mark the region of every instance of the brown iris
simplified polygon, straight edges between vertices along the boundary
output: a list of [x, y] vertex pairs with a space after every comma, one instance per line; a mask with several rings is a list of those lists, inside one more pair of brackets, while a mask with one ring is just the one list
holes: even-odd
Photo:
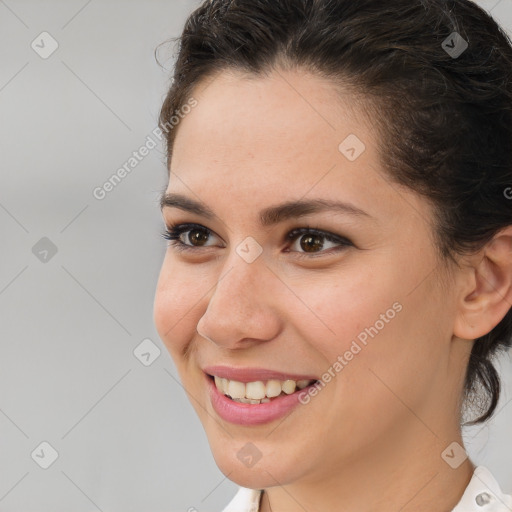
[[205, 244], [208, 239], [208, 235], [205, 231], [197, 230], [198, 229], [190, 231], [188, 236], [189, 240], [193, 245], [197, 245], [201, 246]]
[[316, 250], [322, 249], [324, 244], [321, 236], [310, 234], [312, 235], [306, 235], [302, 236], [300, 241], [300, 245], [303, 250], [307, 252], [316, 252]]

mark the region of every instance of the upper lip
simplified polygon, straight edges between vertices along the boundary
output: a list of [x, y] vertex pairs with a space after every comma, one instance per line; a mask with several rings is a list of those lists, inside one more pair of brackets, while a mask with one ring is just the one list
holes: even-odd
[[247, 367], [234, 367], [217, 365], [215, 366], [207, 366], [202, 368], [205, 373], [211, 376], [215, 376], [244, 383], [257, 381], [278, 380], [282, 381], [289, 380], [299, 381], [300, 380], [318, 380], [315, 376], [290, 373], [261, 368]]

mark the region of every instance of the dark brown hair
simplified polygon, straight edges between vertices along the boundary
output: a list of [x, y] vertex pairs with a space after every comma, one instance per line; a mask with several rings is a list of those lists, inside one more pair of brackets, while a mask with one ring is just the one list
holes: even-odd
[[[285, 64], [315, 73], [347, 88], [359, 98], [364, 98], [381, 137], [379, 152], [383, 167], [391, 179], [426, 197], [434, 207], [436, 221], [435, 234], [440, 255], [454, 262], [457, 254], [469, 254], [482, 248], [501, 229], [512, 224], [512, 202], [505, 191], [512, 185], [512, 44], [507, 35], [484, 10], [467, 0], [206, 0], [188, 17], [182, 35], [176, 39], [179, 44], [173, 79], [160, 113], [160, 128], [166, 132], [167, 161], [170, 165], [177, 125], [170, 128], [169, 121], [186, 102], [199, 82], [229, 68], [261, 76]], [[492, 361], [498, 353], [510, 347], [512, 332], [512, 313], [510, 309], [502, 321], [489, 333], [477, 339], [472, 350], [465, 378], [464, 401], [480, 414], [467, 425], [483, 422], [494, 414], [500, 394], [500, 379]]]

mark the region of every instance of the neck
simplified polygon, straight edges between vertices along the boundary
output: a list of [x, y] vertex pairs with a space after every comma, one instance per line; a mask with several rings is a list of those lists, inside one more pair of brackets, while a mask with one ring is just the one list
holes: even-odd
[[[350, 512], [451, 512], [462, 496], [472, 476], [474, 467], [468, 458], [454, 470], [441, 456], [448, 446], [455, 441], [462, 447], [463, 443], [459, 428], [455, 428], [447, 435], [439, 436], [415, 418], [416, 424], [407, 433], [391, 434], [385, 442], [379, 439], [379, 444], [366, 447], [363, 454], [361, 450], [349, 461], [338, 462], [325, 469], [316, 476], [288, 484], [267, 489], [262, 496], [260, 512], [296, 512], [301, 509], [310, 512], [332, 510]], [[456, 450], [447, 457], [453, 465], [461, 460]]]

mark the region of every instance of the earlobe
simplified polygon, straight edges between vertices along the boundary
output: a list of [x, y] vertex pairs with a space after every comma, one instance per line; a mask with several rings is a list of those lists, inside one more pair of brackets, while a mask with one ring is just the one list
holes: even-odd
[[473, 264], [468, 268], [464, 277], [466, 283], [462, 294], [454, 327], [454, 334], [458, 337], [464, 339], [475, 339], [488, 333], [501, 321], [512, 306], [512, 226], [508, 226], [497, 234], [473, 259]]

